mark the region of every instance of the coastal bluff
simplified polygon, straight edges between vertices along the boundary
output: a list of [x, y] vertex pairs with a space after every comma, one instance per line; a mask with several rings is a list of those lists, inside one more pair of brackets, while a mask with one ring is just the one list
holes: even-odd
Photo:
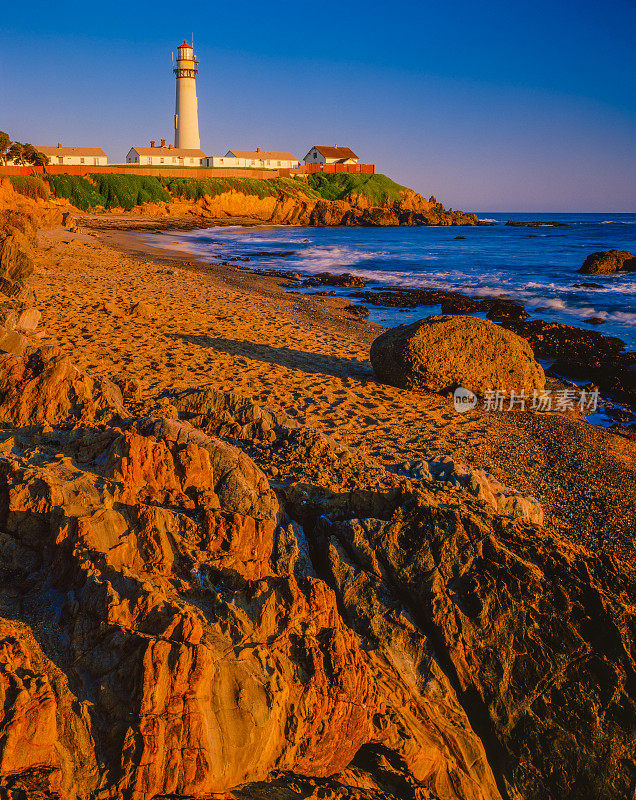
[[344, 200], [334, 200], [309, 197], [300, 192], [295, 196], [280, 194], [275, 197], [260, 197], [233, 190], [213, 196], [205, 196], [196, 201], [173, 199], [169, 202], [145, 204], [137, 209], [143, 216], [185, 218], [245, 218], [271, 223], [304, 226], [386, 226], [461, 225], [479, 225], [475, 215], [460, 211], [448, 210], [440, 203], [426, 199], [412, 190], [405, 190], [399, 199], [384, 199], [378, 204], [373, 204], [366, 195], [354, 193]]
[[11, 179], [16, 189], [44, 199], [50, 197], [57, 202], [68, 202], [72, 207], [84, 212], [120, 214], [126, 212], [143, 216], [181, 221], [236, 220], [300, 226], [380, 226], [483, 225], [476, 215], [446, 208], [432, 196], [428, 199], [380, 174], [359, 174], [309, 175], [304, 178], [159, 178], [152, 176], [96, 173], [84, 176], [60, 175]]

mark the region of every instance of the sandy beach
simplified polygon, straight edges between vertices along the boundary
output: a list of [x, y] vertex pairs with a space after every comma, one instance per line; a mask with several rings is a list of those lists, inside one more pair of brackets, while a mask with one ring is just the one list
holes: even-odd
[[591, 426], [578, 414], [486, 413], [478, 409], [459, 416], [449, 399], [435, 394], [409, 392], [378, 383], [369, 363], [369, 346], [383, 329], [369, 321], [353, 319], [346, 311], [347, 300], [288, 292], [285, 279], [260, 276], [243, 270], [200, 263], [189, 257], [148, 246], [138, 232], [140, 226], [156, 232], [156, 221], [109, 215], [98, 222], [80, 218], [77, 234], [63, 229], [40, 231], [35, 284], [47, 344], [55, 344], [71, 356], [79, 368], [93, 375], [136, 378], [141, 382], [145, 404], [156, 402], [164, 390], [209, 386], [242, 394], [320, 430], [386, 465], [448, 456], [475, 468], [485, 469], [507, 484], [541, 500], [552, 529], [595, 550], [606, 550], [632, 563], [636, 477], [636, 444], [605, 429]]

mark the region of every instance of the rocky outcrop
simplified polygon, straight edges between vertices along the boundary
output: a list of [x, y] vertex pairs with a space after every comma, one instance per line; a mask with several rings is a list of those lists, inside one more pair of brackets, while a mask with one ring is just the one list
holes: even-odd
[[511, 523], [500, 524], [453, 511], [416, 504], [386, 521], [363, 519], [321, 524], [322, 540], [332, 580], [344, 602], [344, 618], [370, 642], [394, 636], [395, 651], [412, 664], [413, 650], [398, 641], [400, 626], [393, 620], [405, 617], [426, 636], [481, 737], [504, 796], [532, 800], [593, 797], [607, 800], [632, 796], [636, 742], [629, 732], [636, 722], [636, 704], [631, 683], [634, 673], [634, 610], [629, 601], [636, 587], [616, 562]]
[[69, 206], [65, 201], [54, 201], [39, 199], [32, 199], [15, 191], [14, 190], [9, 179], [0, 177], [0, 231], [10, 228], [14, 228], [24, 234], [30, 239], [31, 243], [35, 243], [35, 232], [41, 228], [48, 228], [62, 224], [64, 214], [63, 205]]
[[536, 357], [554, 360], [548, 374], [592, 381], [603, 391], [610, 394], [619, 401], [636, 405], [636, 352], [624, 352], [625, 343], [617, 337], [603, 335], [599, 332], [542, 320], [507, 319], [501, 324], [528, 341]]
[[281, 193], [277, 196], [260, 197], [232, 190], [213, 196], [206, 196], [194, 202], [175, 198], [170, 202], [146, 204], [134, 210], [146, 216], [225, 218], [240, 218], [265, 221], [275, 224], [314, 226], [341, 226], [454, 225], [478, 225], [479, 221], [475, 215], [444, 208], [443, 204], [428, 200], [411, 190], [405, 190], [400, 200], [387, 200], [378, 205], [372, 206], [364, 195], [354, 194], [346, 200], [315, 199], [300, 193], [295, 197]]
[[133, 417], [111, 382], [93, 381], [51, 348], [23, 356], [0, 355], [0, 794], [17, 798], [148, 800], [153, 798], [264, 797], [412, 800], [572, 800], [580, 786], [602, 800], [625, 796], [636, 764], [633, 698], [628, 690], [634, 673], [633, 586], [612, 560], [562, 543], [527, 520], [539, 521], [539, 504], [450, 459], [413, 465], [392, 473], [323, 435], [235, 394], [210, 389], [175, 392], [143, 401], [130, 389], [144, 415]]
[[0, 351], [23, 356], [31, 344], [28, 337], [36, 331], [42, 314], [36, 307], [36, 296], [30, 282], [34, 269], [33, 253], [37, 245], [37, 228], [61, 222], [62, 215], [58, 208], [43, 201], [34, 201], [14, 191], [8, 179], [0, 179]]
[[432, 316], [411, 324], [389, 329], [372, 343], [370, 357], [375, 374], [380, 380], [402, 388], [443, 392], [449, 392], [460, 386], [479, 394], [489, 390], [496, 390], [532, 393], [543, 389], [545, 380], [542, 368], [536, 363], [531, 349], [524, 340], [499, 326], [481, 319], [461, 316]]
[[33, 273], [34, 267], [31, 250], [31, 246], [24, 234], [13, 228], [7, 228], [0, 232], [0, 290], [4, 295], [11, 296], [19, 295], [25, 289], [27, 281]]
[[586, 258], [579, 272], [586, 274], [611, 274], [621, 272], [636, 271], [636, 256], [627, 251], [620, 251], [616, 249], [606, 251], [601, 251], [593, 253]]

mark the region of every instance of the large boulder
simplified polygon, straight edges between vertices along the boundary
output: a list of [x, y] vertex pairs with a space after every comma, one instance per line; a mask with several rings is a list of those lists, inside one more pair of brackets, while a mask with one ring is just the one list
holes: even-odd
[[627, 251], [620, 251], [616, 249], [611, 250], [595, 252], [589, 255], [585, 260], [579, 272], [586, 274], [610, 274], [619, 272], [636, 271], [636, 257], [631, 253]]
[[428, 317], [411, 324], [389, 329], [372, 343], [370, 357], [374, 371], [379, 380], [402, 388], [440, 392], [445, 393], [461, 386], [481, 395], [489, 389], [530, 393], [544, 389], [545, 379], [543, 370], [537, 362], [528, 343], [517, 335], [491, 322], [472, 317], [447, 315]]

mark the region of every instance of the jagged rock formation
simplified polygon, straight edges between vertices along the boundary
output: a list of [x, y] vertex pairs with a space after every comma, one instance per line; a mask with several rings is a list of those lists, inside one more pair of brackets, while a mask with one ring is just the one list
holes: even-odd
[[[141, 401], [131, 382], [121, 381], [126, 396], [137, 399], [133, 415], [118, 386], [83, 375], [52, 348], [21, 356], [0, 356], [0, 783], [7, 796], [74, 798], [205, 798], [216, 792], [237, 798], [312, 797], [436, 800], [628, 798], [635, 775], [633, 585], [612, 560], [560, 542], [525, 520], [536, 511], [529, 500], [504, 518], [463, 468], [450, 461], [410, 468], [408, 476], [391, 473], [321, 435], [236, 395], [210, 390], [191, 390]], [[263, 471], [278, 462], [278, 481], [267, 480]]]
[[427, 317], [411, 324], [388, 329], [371, 344], [370, 358], [375, 374], [380, 380], [402, 388], [446, 392], [461, 386], [480, 395], [489, 390], [498, 390], [531, 393], [543, 390], [545, 382], [543, 370], [534, 357], [531, 349], [525, 340], [496, 324], [473, 317], [444, 315]]
[[610, 274], [620, 272], [636, 271], [636, 257], [631, 253], [627, 251], [620, 251], [616, 249], [611, 250], [595, 252], [589, 255], [578, 272], [586, 274]]
[[135, 210], [146, 216], [197, 217], [222, 219], [227, 217], [255, 219], [272, 223], [309, 226], [340, 226], [345, 225], [368, 226], [423, 225], [476, 225], [480, 223], [474, 214], [467, 214], [461, 211], [446, 210], [443, 205], [433, 200], [428, 200], [411, 190], [406, 190], [400, 200], [388, 200], [377, 206], [370, 205], [368, 198], [362, 195], [353, 195], [347, 200], [332, 200], [311, 198], [303, 195], [293, 197], [283, 194], [261, 198], [256, 195], [249, 195], [234, 190], [213, 196], [206, 196], [196, 201], [173, 198], [169, 203], [147, 203]]

